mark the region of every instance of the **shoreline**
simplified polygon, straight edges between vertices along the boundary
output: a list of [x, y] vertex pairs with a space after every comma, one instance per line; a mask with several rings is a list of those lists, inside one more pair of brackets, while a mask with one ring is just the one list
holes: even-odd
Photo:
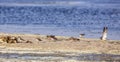
[[[2, 33], [4, 34], [0, 34], [0, 36], [9, 36], [15, 38], [21, 37], [21, 38], [25, 40], [20, 42], [22, 43], [13, 43], [1, 42], [0, 45], [0, 61], [3, 62], [9, 61], [14, 62], [22, 62], [20, 61], [27, 62], [58, 62], [70, 62], [91, 61], [120, 61], [119, 59], [120, 57], [120, 41], [110, 40], [104, 41], [97, 39], [79, 38], [75, 38], [60, 36], [52, 36], [44, 35], [26, 34], [6, 34]], [[27, 40], [32, 41], [29, 43], [25, 41], [29, 41]], [[11, 40], [13, 39], [8, 39]]]
[[[97, 39], [79, 38], [81, 39], [79, 40], [76, 39], [78, 38], [74, 38], [62, 36], [54, 36], [58, 39], [56, 40], [53, 38], [49, 38], [51, 39], [46, 38], [47, 35], [43, 35], [29, 34], [10, 34], [0, 33], [0, 36], [13, 36], [17, 37], [19, 36], [24, 39], [27, 40], [31, 41], [31, 43], [24, 43], [26, 42], [20, 43], [0, 43], [0, 49], [9, 50], [29, 50], [33, 51], [31, 50], [35, 51], [33, 50], [42, 51], [51, 51], [55, 52], [53, 51], [67, 52], [71, 52], [86, 53], [101, 53], [116, 54], [120, 54], [120, 42], [119, 40], [115, 41], [117, 40], [108, 40], [104, 41]], [[40, 40], [41, 41], [36, 40], [38, 37]]]

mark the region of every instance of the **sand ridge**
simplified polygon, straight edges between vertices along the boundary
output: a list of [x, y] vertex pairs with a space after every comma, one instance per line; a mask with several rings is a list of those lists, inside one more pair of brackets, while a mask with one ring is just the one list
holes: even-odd
[[[120, 43], [119, 41], [115, 41], [111, 40], [103, 41], [98, 39], [94, 39], [80, 38], [72, 38], [71, 40], [71, 37], [58, 36], [54, 36], [58, 39], [48, 39], [46, 35], [42, 35], [26, 34], [0, 34], [0, 36], [13, 36], [18, 37], [18, 36], [25, 40], [28, 40], [32, 42], [30, 43], [24, 43], [26, 42], [20, 43], [0, 43], [0, 49], [13, 50], [31, 50], [46, 51], [56, 51], [71, 52], [77, 52], [92, 53], [96, 52], [97, 53], [105, 53], [116, 54], [120, 54]], [[76, 39], [80, 39], [81, 40], [76, 40]], [[38, 40], [38, 38], [40, 39], [42, 40]]]

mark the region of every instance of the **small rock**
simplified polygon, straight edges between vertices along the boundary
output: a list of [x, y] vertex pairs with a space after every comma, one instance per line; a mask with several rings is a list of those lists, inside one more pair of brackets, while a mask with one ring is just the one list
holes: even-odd
[[49, 40], [57, 40], [57, 38], [53, 35], [48, 35], [47, 38]]
[[7, 43], [17, 43], [17, 41], [16, 37], [12, 36], [7, 36], [6, 41], [7, 39]]
[[24, 43], [26, 41], [20, 37], [16, 37], [18, 38], [16, 39], [18, 43]]
[[33, 43], [30, 41], [26, 41], [26, 43]]
[[43, 41], [39, 38], [37, 38], [38, 41]]
[[80, 39], [72, 37], [71, 37], [67, 40], [74, 41], [79, 41]]

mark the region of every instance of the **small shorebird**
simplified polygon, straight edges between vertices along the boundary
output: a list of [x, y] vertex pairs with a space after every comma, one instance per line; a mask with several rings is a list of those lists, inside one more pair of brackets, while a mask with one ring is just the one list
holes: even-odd
[[80, 34], [80, 38], [83, 38], [85, 35], [86, 34]]
[[107, 40], [107, 37], [108, 27], [104, 27], [103, 30], [101, 40]]

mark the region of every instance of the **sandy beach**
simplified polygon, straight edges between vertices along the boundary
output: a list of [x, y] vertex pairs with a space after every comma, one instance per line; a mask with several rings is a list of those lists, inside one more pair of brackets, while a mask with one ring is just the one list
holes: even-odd
[[[6, 62], [4, 61], [9, 61], [16, 62], [14, 61], [21, 62], [19, 61], [27, 62], [32, 61], [30, 62], [36, 61], [34, 62], [45, 61], [51, 61], [56, 62], [54, 61], [63, 62], [67, 61], [66, 62], [70, 61], [73, 62], [86, 61], [120, 61], [119, 59], [120, 57], [120, 41], [118, 40], [108, 40], [104, 41], [97, 39], [79, 38], [70, 37], [58, 36], [52, 36], [31, 34], [10, 34], [2, 33], [1, 32], [0, 37], [5, 37], [7, 36], [11, 37], [20, 38], [23, 40], [21, 42], [20, 39], [16, 42], [10, 43], [2, 41], [2, 38], [0, 40], [1, 40], [0, 47], [0, 61]], [[9, 40], [11, 40], [10, 38]], [[91, 57], [92, 55], [92, 59]], [[28, 59], [25, 59], [26, 58]], [[80, 59], [77, 59], [78, 58]]]
[[0, 0], [0, 62], [120, 62], [120, 0]]

